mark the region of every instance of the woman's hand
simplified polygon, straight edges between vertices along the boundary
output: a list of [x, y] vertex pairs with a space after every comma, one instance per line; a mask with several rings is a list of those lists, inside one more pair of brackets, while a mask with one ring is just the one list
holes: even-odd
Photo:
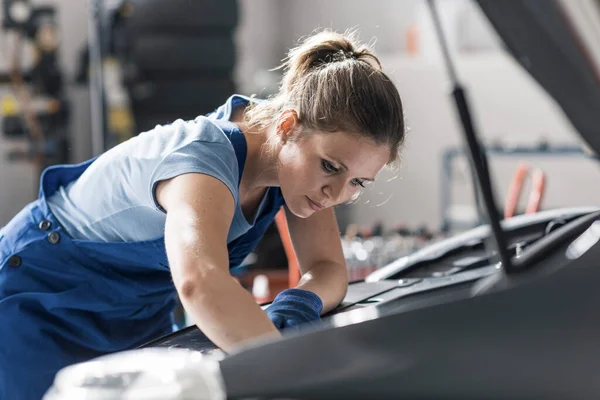
[[293, 289], [287, 289], [281, 292], [277, 295], [272, 303], [266, 310], [266, 312], [273, 324], [279, 329], [296, 327], [300, 325], [320, 320], [320, 315], [323, 308], [323, 304], [321, 300], [315, 293], [305, 290], [295, 288]]

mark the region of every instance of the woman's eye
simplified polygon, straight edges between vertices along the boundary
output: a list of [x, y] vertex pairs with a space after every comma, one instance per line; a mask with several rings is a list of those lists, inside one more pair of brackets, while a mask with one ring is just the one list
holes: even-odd
[[326, 160], [322, 160], [322, 162], [321, 162], [323, 170], [328, 173], [334, 173], [338, 171], [330, 162]]
[[359, 186], [364, 188], [365, 187], [364, 183], [365, 182], [358, 179], [355, 179], [351, 181], [351, 185], [356, 187]]

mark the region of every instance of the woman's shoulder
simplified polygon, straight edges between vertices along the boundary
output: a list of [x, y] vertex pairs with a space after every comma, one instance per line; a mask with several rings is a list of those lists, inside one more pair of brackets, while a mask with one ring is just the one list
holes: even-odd
[[231, 144], [227, 134], [224, 129], [223, 124], [218, 121], [212, 120], [204, 116], [200, 116], [193, 120], [187, 120], [179, 119], [165, 125], [158, 125], [152, 130], [141, 133], [134, 141], [138, 143], [129, 144], [138, 148], [147, 146], [156, 147], [163, 154], [180, 149], [194, 143], [207, 146], [220, 145], [231, 148]]

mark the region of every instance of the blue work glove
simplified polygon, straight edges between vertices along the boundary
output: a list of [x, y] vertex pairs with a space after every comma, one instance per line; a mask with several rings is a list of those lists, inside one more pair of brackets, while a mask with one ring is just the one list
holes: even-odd
[[279, 293], [265, 311], [275, 326], [279, 329], [297, 327], [298, 325], [319, 320], [323, 305], [322, 301], [315, 293], [305, 290], [293, 288], [287, 289]]

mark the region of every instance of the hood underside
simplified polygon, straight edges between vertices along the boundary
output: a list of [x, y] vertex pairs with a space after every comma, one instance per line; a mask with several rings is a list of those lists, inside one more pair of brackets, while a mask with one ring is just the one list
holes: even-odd
[[593, 149], [596, 154], [600, 154], [600, 5], [598, 0], [557, 0], [553, 1], [523, 0], [500, 1], [494, 0], [475, 0], [479, 5], [503, 41], [508, 51], [537, 82], [552, 96], [587, 144]]

